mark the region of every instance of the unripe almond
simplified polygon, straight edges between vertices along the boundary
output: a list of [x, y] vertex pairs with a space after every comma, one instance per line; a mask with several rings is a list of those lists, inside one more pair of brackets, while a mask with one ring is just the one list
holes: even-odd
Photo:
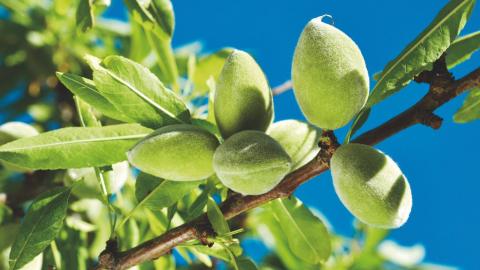
[[181, 124], [177, 125], [172, 125], [160, 128], [136, 144], [128, 153], [128, 159], [130, 163], [142, 171], [155, 176], [174, 181], [192, 181], [205, 179], [213, 174], [213, 167], [212, 163], [213, 155], [219, 143], [216, 137], [202, 128], [192, 125]]
[[375, 149], [366, 145], [352, 143], [339, 147], [334, 154], [331, 160], [331, 171], [336, 192], [342, 202], [351, 213], [361, 221], [369, 225], [385, 228], [397, 228], [404, 224], [408, 219], [412, 205], [412, 197], [409, 183], [397, 165], [390, 157]]
[[368, 96], [369, 86], [368, 72], [362, 55], [357, 45], [344, 33], [333, 26], [322, 22], [322, 16], [310, 21], [304, 29], [300, 37], [295, 50], [292, 67], [292, 78], [294, 93], [303, 113], [310, 122], [323, 129], [334, 130], [347, 124], [362, 108], [365, 104]]
[[218, 177], [223, 184], [234, 191], [246, 195], [257, 195], [265, 193], [274, 188], [290, 171], [292, 164], [291, 159], [279, 143], [264, 133], [259, 131], [242, 131], [232, 136], [219, 146], [214, 155], [214, 168]]
[[291, 158], [293, 163], [292, 171], [306, 164], [316, 156], [320, 149], [318, 145], [321, 135], [321, 131], [314, 126], [297, 120], [285, 120], [279, 122], [273, 123], [267, 132], [267, 134], [277, 141], [285, 150]]
[[223, 137], [226, 138], [242, 130], [256, 130], [265, 131], [273, 120], [273, 104], [272, 95], [266, 78], [263, 72], [256, 62], [248, 53], [235, 49], [227, 59], [217, 81], [216, 89], [214, 99], [214, 110], [216, 122]]

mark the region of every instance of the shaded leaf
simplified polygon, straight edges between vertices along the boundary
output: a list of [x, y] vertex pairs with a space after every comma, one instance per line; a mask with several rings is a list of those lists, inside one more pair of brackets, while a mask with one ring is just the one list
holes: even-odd
[[19, 166], [31, 169], [46, 169], [50, 170], [57, 169], [90, 167], [111, 165], [111, 164], [126, 160], [126, 152], [139, 140], [149, 134], [151, 130], [136, 124], [124, 124], [102, 127], [70, 127], [44, 133], [37, 136], [21, 139], [5, 144], [0, 147], [0, 159]]
[[87, 60], [94, 71], [93, 75], [96, 86], [100, 94], [107, 98], [116, 108], [131, 119], [145, 126], [153, 128], [158, 128], [170, 124], [186, 123], [190, 121], [190, 115], [188, 109], [179, 97], [174, 93], [165, 87], [159, 79], [145, 67], [126, 58], [119, 56], [110, 56], [104, 59], [100, 64], [98, 59], [90, 56]]
[[348, 143], [350, 142], [351, 138], [364, 124], [367, 120], [370, 114], [371, 110], [371, 108], [363, 108], [357, 115], [354, 119], [352, 124], [345, 137], [344, 144]]
[[70, 195], [71, 188], [56, 188], [43, 194], [34, 201], [30, 207], [24, 219], [10, 253], [10, 270], [19, 269], [30, 261], [43, 251], [57, 235], [62, 227], [68, 205], [68, 199]]
[[309, 263], [318, 263], [325, 262], [330, 255], [331, 250], [330, 237], [326, 228], [322, 221], [311, 213], [298, 199], [292, 197], [291, 199], [279, 199], [272, 201], [271, 206], [273, 212], [280, 225], [292, 251], [296, 256]]
[[169, 181], [141, 172], [137, 178], [135, 186], [135, 191], [136, 197], [140, 204], [152, 210], [160, 210], [173, 205], [192, 190], [197, 187], [201, 183], [198, 181], [184, 181], [180, 182], [176, 181]]
[[459, 38], [455, 40], [447, 51], [446, 57], [447, 67], [450, 69], [462, 63], [470, 58], [474, 52], [480, 49], [480, 32], [476, 32]]
[[442, 9], [430, 25], [411, 43], [403, 50], [401, 54], [387, 65], [383, 71], [367, 102], [367, 107], [370, 107], [398, 91], [412, 80], [414, 76], [418, 74], [435, 61], [447, 50], [465, 25], [467, 20], [470, 15], [476, 0], [452, 0]]
[[114, 119], [126, 122], [135, 122], [118, 110], [116, 108], [110, 101], [99, 93], [95, 86], [94, 82], [90, 80], [74, 74], [65, 73], [57, 72], [57, 76], [67, 89], [90, 105], [103, 114], [113, 119]]
[[480, 88], [476, 88], [476, 89], [471, 90], [467, 97], [466, 98], [462, 106], [455, 114], [453, 118], [456, 123], [467, 123], [475, 120], [480, 119]]
[[220, 209], [214, 200], [210, 197], [208, 200], [207, 205], [207, 215], [210, 222], [215, 232], [219, 235], [224, 235], [229, 233], [230, 229], [228, 224]]
[[77, 27], [84, 32], [92, 28], [94, 24], [94, 13], [92, 0], [80, 0], [77, 8], [76, 15], [76, 19]]

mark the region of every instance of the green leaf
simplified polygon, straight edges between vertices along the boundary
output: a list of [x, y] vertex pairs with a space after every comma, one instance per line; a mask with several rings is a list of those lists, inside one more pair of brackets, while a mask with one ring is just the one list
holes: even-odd
[[457, 123], [466, 123], [470, 122], [474, 120], [480, 119], [480, 88], [478, 88], [471, 90], [471, 91], [466, 98], [461, 108], [455, 113], [454, 117], [454, 121]]
[[214, 53], [204, 56], [199, 59], [195, 69], [193, 80], [195, 87], [195, 93], [198, 93], [200, 95], [204, 94], [209, 91], [209, 87], [207, 84], [207, 80], [212, 76], [216, 82], [220, 73], [227, 58], [233, 50], [232, 48], [224, 48]]
[[80, 122], [81, 122], [81, 126], [86, 127], [101, 127], [101, 124], [96, 117], [91, 106], [85, 102], [80, 98], [78, 96], [74, 96], [74, 99], [78, 114]]
[[353, 122], [345, 137], [344, 144], [346, 144], [350, 142], [351, 138], [364, 124], [367, 120], [370, 114], [371, 110], [371, 108], [363, 108], [357, 115], [353, 121]]
[[292, 251], [296, 256], [305, 261], [311, 263], [321, 263], [326, 261], [330, 255], [331, 251], [330, 237], [326, 228], [322, 221], [311, 213], [298, 199], [292, 197], [291, 199], [279, 199], [272, 201], [271, 206], [273, 212], [280, 225]]
[[110, 56], [104, 59], [101, 64], [96, 58], [89, 56], [87, 60], [94, 71], [93, 75], [95, 83], [100, 94], [107, 98], [117, 109], [130, 118], [145, 126], [153, 128], [158, 128], [169, 124], [188, 123], [190, 120], [190, 115], [188, 109], [179, 97], [174, 93], [165, 87], [160, 80], [145, 67], [126, 58], [119, 56]]
[[452, 0], [442, 9], [430, 25], [410, 44], [403, 50], [401, 54], [387, 65], [383, 71], [381, 76], [371, 93], [366, 106], [370, 107], [398, 91], [411, 81], [414, 76], [418, 74], [439, 58], [450, 46], [464, 26], [470, 15], [476, 0]]
[[256, 270], [258, 269], [254, 262], [249, 258], [245, 257], [240, 257], [236, 259], [236, 263], [239, 269], [242, 270]]
[[106, 98], [99, 93], [93, 81], [74, 74], [65, 73], [57, 72], [57, 76], [60, 81], [64, 84], [67, 89], [100, 112], [110, 118], [125, 122], [135, 122], [114, 107], [115, 106]]
[[171, 45], [171, 38], [173, 33], [174, 21], [173, 9], [169, 0], [153, 0], [149, 1], [131, 0], [124, 0], [135, 21], [141, 23], [145, 32], [147, 40], [151, 47], [154, 51], [157, 58], [157, 62], [161, 71], [162, 77], [161, 79], [166, 83], [173, 84], [176, 88], [178, 73], [175, 58]]
[[43, 251], [57, 235], [62, 227], [65, 218], [71, 189], [62, 187], [51, 190], [43, 194], [34, 201], [30, 207], [24, 219], [10, 253], [10, 270], [19, 269], [30, 261]]
[[84, 32], [92, 28], [94, 24], [94, 13], [92, 0], [80, 0], [77, 8], [76, 15], [77, 27]]
[[446, 58], [447, 65], [449, 69], [450, 69], [462, 63], [470, 58], [474, 52], [480, 49], [480, 31], [479, 31], [459, 38], [455, 40], [447, 51]]
[[199, 181], [184, 181], [180, 182], [176, 181], [169, 181], [141, 172], [137, 178], [135, 186], [135, 195], [140, 204], [149, 209], [156, 210], [160, 210], [164, 208], [172, 206], [188, 193], [200, 185]]
[[210, 197], [207, 203], [207, 215], [210, 222], [215, 232], [220, 236], [228, 234], [230, 231], [229, 225], [228, 224], [220, 209], [214, 200]]
[[123, 124], [104, 127], [70, 127], [44, 133], [37, 136], [21, 139], [5, 144], [0, 147], [0, 159], [19, 166], [31, 169], [42, 169], [51, 170], [55, 169], [76, 168], [93, 167], [110, 165], [121, 161], [126, 160], [126, 152], [139, 140], [149, 134], [151, 130], [136, 124]]

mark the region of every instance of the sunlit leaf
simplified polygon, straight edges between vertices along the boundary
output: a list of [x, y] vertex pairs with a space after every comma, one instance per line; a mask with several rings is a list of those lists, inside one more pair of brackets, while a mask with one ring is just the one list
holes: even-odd
[[110, 118], [115, 119], [126, 122], [134, 122], [116, 108], [110, 101], [99, 93], [95, 86], [94, 82], [90, 80], [74, 74], [65, 73], [57, 72], [57, 76], [61, 82], [65, 85], [66, 88], [86, 102], [92, 106], [97, 110]]
[[149, 134], [152, 131], [137, 124], [123, 124], [103, 127], [88, 128], [80, 127], [65, 128], [40, 134], [37, 136], [21, 139], [5, 144], [0, 147], [0, 159], [19, 166], [31, 169], [44, 169], [79, 168], [110, 165], [121, 161], [126, 160], [126, 152], [139, 140]]
[[467, 97], [466, 98], [462, 106], [455, 114], [453, 118], [455, 122], [460, 123], [467, 123], [475, 120], [480, 119], [480, 88], [476, 88], [476, 89], [471, 90]]
[[280, 225], [288, 241], [290, 247], [294, 254], [303, 260], [310, 263], [318, 263], [325, 262], [330, 255], [331, 250], [330, 237], [325, 226], [321, 220], [315, 216], [297, 199], [293, 197], [289, 199], [279, 199], [272, 201], [271, 206], [272, 210]]
[[447, 51], [446, 56], [447, 67], [450, 69], [460, 64], [469, 59], [472, 55], [474, 53], [480, 48], [480, 32], [477, 32], [466, 35], [455, 40]]
[[411, 43], [404, 49], [400, 55], [389, 63], [384, 69], [367, 102], [367, 107], [370, 107], [398, 91], [412, 80], [414, 76], [418, 74], [435, 61], [449, 48], [465, 25], [472, 11], [475, 0], [451, 0], [438, 14], [431, 24]]
[[145, 126], [153, 128], [158, 128], [170, 124], [186, 123], [190, 121], [190, 115], [186, 106], [178, 96], [164, 86], [160, 80], [145, 67], [126, 58], [119, 56], [109, 56], [103, 60], [100, 65], [99, 59], [92, 57], [88, 57], [88, 61], [91, 67], [94, 71], [93, 75], [95, 84], [100, 94], [109, 100], [117, 109], [130, 118]]

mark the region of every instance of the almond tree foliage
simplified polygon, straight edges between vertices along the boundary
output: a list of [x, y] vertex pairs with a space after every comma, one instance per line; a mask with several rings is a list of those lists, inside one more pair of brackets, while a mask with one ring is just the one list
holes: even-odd
[[[406, 248], [385, 239], [389, 230], [406, 221], [411, 204], [403, 207], [408, 212], [398, 213], [390, 202], [404, 198], [396, 191], [380, 205], [361, 190], [344, 190], [342, 181], [361, 181], [369, 171], [382, 172], [380, 177], [366, 177], [385, 185], [392, 177], [410, 188], [395, 162], [371, 146], [417, 123], [439, 129], [443, 120], [434, 113], [437, 108], [466, 91], [470, 91], [462, 107], [453, 117], [456, 123], [467, 123], [480, 118], [480, 68], [456, 80], [449, 70], [466, 61], [480, 46], [479, 32], [460, 34], [475, 4], [475, 0], [451, 0], [428, 26], [374, 78], [376, 82], [372, 90], [366, 92], [341, 147], [332, 130], [321, 130], [321, 120], [306, 113], [312, 124], [291, 120], [272, 123], [272, 93], [260, 68], [248, 54], [231, 48], [205, 54], [195, 43], [174, 50], [171, 45], [175, 22], [172, 4], [167, 0], [123, 0], [129, 14], [128, 22], [102, 18], [101, 14], [110, 4], [110, 0], [0, 0], [6, 15], [0, 18], [0, 97], [5, 124], [0, 126], [0, 269], [128, 269], [211, 269], [223, 265], [230, 269], [437, 269], [441, 267], [422, 262], [424, 251], [421, 246]], [[304, 205], [293, 193], [298, 186], [331, 168], [340, 199], [357, 219], [354, 237], [339, 236], [319, 212]], [[376, 105], [413, 82], [429, 84], [429, 93], [410, 108], [376, 128], [355, 136]], [[259, 238], [271, 250], [263, 261], [255, 263], [242, 252], [241, 241], [247, 238]], [[355, 165], [364, 156], [376, 165], [375, 157], [381, 160], [382, 168], [362, 167], [357, 174]], [[245, 96], [234, 91], [252, 83], [259, 85], [257, 95]], [[240, 107], [262, 116], [243, 121], [248, 115], [234, 113]], [[297, 97], [308, 82], [297, 80], [294, 74], [293, 83]], [[314, 24], [334, 35], [339, 30], [322, 23], [321, 18]], [[374, 215], [364, 212], [358, 201], [373, 205]], [[27, 117], [31, 125], [13, 121]], [[266, 101], [266, 108], [258, 108], [257, 100]], [[179, 258], [187, 262], [187, 266], [176, 264]], [[346, 100], [334, 96], [337, 105]], [[242, 148], [240, 143], [247, 143], [252, 147]], [[236, 121], [242, 125], [227, 126]], [[239, 158], [240, 152], [249, 158]]]

